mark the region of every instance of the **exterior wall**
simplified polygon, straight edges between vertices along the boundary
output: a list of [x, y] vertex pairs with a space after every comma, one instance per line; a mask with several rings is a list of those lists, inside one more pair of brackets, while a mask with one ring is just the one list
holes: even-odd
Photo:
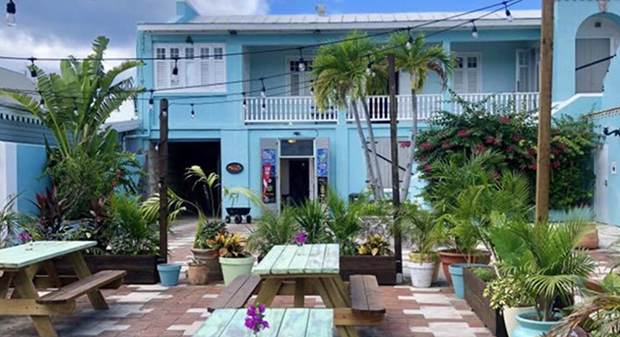
[[8, 199], [13, 196], [18, 195], [16, 206], [18, 211], [29, 213], [36, 213], [36, 208], [31, 202], [35, 197], [36, 193], [44, 191], [45, 187], [49, 186], [49, 182], [47, 178], [42, 177], [42, 171], [44, 167], [46, 158], [45, 150], [44, 146], [38, 145], [4, 142], [0, 142], [0, 206], [3, 206]]
[[[620, 163], [620, 137], [611, 135], [602, 137], [603, 145], [599, 148], [594, 158], [595, 166], [595, 172], [597, 176], [596, 188], [594, 200], [594, 207], [597, 221], [620, 226], [620, 210], [617, 206], [620, 202], [620, 177], [617, 173], [617, 164]], [[614, 114], [593, 119], [599, 128], [599, 133], [603, 136], [603, 128], [608, 127], [610, 131], [620, 128], [620, 115], [616, 112]], [[611, 167], [616, 167], [615, 172]]]

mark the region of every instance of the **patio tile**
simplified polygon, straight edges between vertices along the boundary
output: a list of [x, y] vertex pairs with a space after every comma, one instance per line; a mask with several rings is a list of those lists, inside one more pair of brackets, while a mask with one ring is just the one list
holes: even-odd
[[398, 300], [408, 301], [408, 300], [426, 304], [428, 303], [435, 304], [450, 304], [451, 299], [445, 295], [441, 294], [425, 294], [415, 293], [410, 296], [398, 296]]
[[108, 310], [96, 310], [91, 308], [87, 308], [81, 311], [79, 315], [86, 316], [94, 316], [98, 318], [123, 318], [128, 316], [132, 314], [144, 314], [149, 313], [153, 311], [153, 309], [142, 309], [143, 305], [132, 305], [110, 304]]
[[106, 331], [124, 331], [128, 329], [130, 325], [118, 325], [116, 321], [107, 321], [85, 320], [80, 320], [78, 324], [68, 325], [61, 324], [56, 326], [57, 331], [59, 335], [64, 336], [97, 336], [101, 334]]
[[160, 292], [133, 292], [126, 295], [108, 296], [110, 297], [106, 297], [111, 300], [115, 300], [120, 303], [146, 303], [150, 301], [160, 295]]
[[427, 319], [463, 319], [463, 315], [474, 315], [474, 313], [470, 311], [466, 310], [458, 310], [453, 307], [429, 306], [423, 306], [418, 310], [403, 310], [405, 315], [421, 315]]
[[489, 331], [485, 328], [471, 328], [467, 323], [455, 322], [431, 322], [428, 327], [411, 327], [411, 332], [417, 333], [415, 332], [432, 333], [436, 337], [477, 337], [475, 333], [488, 333]]
[[186, 324], [182, 324], [172, 325], [166, 330], [173, 331], [183, 331], [183, 336], [192, 336], [198, 331], [205, 321], [201, 320], [202, 321], [196, 321], [193, 323], [188, 325]]

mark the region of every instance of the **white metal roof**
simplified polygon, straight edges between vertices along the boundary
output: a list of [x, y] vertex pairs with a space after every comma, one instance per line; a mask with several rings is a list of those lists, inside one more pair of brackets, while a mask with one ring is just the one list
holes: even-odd
[[[431, 21], [445, 19], [459, 14], [459, 12], [412, 12], [410, 13], [376, 13], [319, 15], [313, 14], [279, 15], [256, 15], [198, 16], [187, 23], [169, 23], [139, 24], [139, 30], [148, 31], [224, 31], [280, 31], [313, 30], [390, 29], [411, 26]], [[506, 19], [504, 11], [498, 11], [476, 21], [477, 26], [496, 27], [535, 27], [540, 26], [541, 10], [510, 10], [514, 19], [511, 23]], [[468, 21], [483, 16], [483, 11], [461, 16], [457, 19], [430, 24], [424, 29], [432, 29], [450, 27], [459, 22]]]

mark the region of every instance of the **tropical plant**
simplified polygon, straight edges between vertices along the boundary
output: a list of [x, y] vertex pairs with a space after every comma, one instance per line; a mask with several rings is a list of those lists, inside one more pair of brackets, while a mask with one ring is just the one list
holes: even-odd
[[357, 253], [360, 255], [385, 256], [389, 256], [394, 254], [390, 248], [390, 244], [386, 237], [381, 235], [373, 234], [369, 234], [363, 243], [358, 246]]
[[[535, 294], [529, 291], [525, 281], [522, 275], [503, 275], [500, 277], [496, 277], [488, 282], [483, 292], [483, 296], [489, 298], [490, 306], [494, 309], [499, 309], [532, 306], [535, 302]], [[485, 269], [489, 271], [493, 270], [489, 268]]]
[[412, 119], [411, 142], [408, 155], [406, 169], [401, 193], [401, 197], [406, 201], [411, 181], [413, 164], [415, 157], [415, 145], [417, 140], [418, 128], [417, 93], [421, 92], [425, 84], [429, 74], [434, 73], [440, 80], [444, 89], [449, 78], [452, 73], [456, 63], [454, 55], [449, 51], [444, 49], [441, 45], [433, 44], [426, 44], [424, 41], [424, 34], [420, 33], [414, 38], [411, 37], [411, 32], [409, 30], [395, 33], [391, 36], [390, 43], [394, 48], [395, 65], [398, 70], [406, 71], [410, 76], [409, 80], [412, 99], [411, 100], [413, 117]]
[[132, 154], [117, 152], [118, 133], [110, 128], [102, 129], [103, 125], [110, 115], [126, 101], [134, 97], [144, 88], [134, 86], [132, 78], [118, 80], [117, 76], [144, 63], [140, 61], [126, 61], [106, 72], [102, 62], [109, 39], [101, 36], [96, 38], [93, 44], [93, 53], [81, 62], [71, 56], [60, 62], [60, 73], [46, 73], [33, 63], [28, 69], [37, 74], [36, 84], [38, 95], [29, 95], [9, 90], [0, 90], [0, 95], [9, 96], [23, 106], [51, 131], [54, 142], [53, 148], [46, 142], [48, 162], [46, 170], [52, 181], [59, 189], [59, 194], [64, 197], [71, 192], [80, 191], [82, 193], [71, 196], [76, 200], [70, 213], [73, 219], [88, 216], [88, 206], [91, 201], [109, 193], [116, 183], [134, 189], [133, 181], [126, 175], [139, 172], [139, 165]]
[[294, 218], [301, 230], [302, 228], [306, 234], [306, 243], [311, 244], [323, 243], [327, 241], [329, 237], [326, 231], [327, 227], [328, 217], [327, 211], [318, 200], [305, 200], [302, 204], [296, 207], [294, 211]]
[[107, 237], [109, 238], [106, 252], [113, 255], [128, 255], [157, 254], [159, 245], [158, 227], [156, 221], [145, 213], [139, 198], [125, 194], [113, 194], [109, 199], [105, 207], [109, 215], [110, 219], [106, 226]]
[[47, 187], [44, 194], [40, 193], [36, 193], [36, 201], [34, 204], [37, 208], [39, 212], [38, 223], [43, 237], [48, 240], [54, 240], [63, 239], [63, 236], [70, 232], [73, 225], [70, 224], [67, 218], [68, 213], [74, 200], [69, 197], [59, 197], [55, 185], [51, 189]]
[[492, 268], [488, 267], [472, 267], [471, 270], [479, 279], [485, 283], [495, 280], [497, 276], [495, 272]]
[[594, 269], [595, 265], [587, 252], [575, 249], [584, 232], [584, 225], [578, 221], [568, 221], [560, 225], [555, 225], [544, 223], [533, 224], [518, 220], [505, 222], [505, 226], [492, 229], [490, 236], [497, 254], [499, 267], [509, 275], [524, 281], [523, 290], [535, 296], [536, 319], [542, 321], [548, 321], [555, 319], [554, 312], [558, 309], [557, 303], [572, 303], [575, 289]]
[[220, 257], [231, 258], [238, 258], [247, 257], [251, 255], [246, 249], [245, 245], [245, 241], [240, 234], [236, 233], [232, 234], [225, 232], [219, 232], [214, 238], [207, 240], [208, 247], [217, 251]]
[[257, 219], [256, 226], [250, 229], [251, 234], [248, 237], [247, 243], [249, 250], [259, 253], [260, 256], [264, 256], [276, 245], [292, 244], [296, 233], [298, 232], [298, 227], [296, 223], [293, 209], [287, 206], [285, 206], [280, 213], [267, 209], [263, 209], [261, 217]]
[[28, 218], [23, 214], [15, 210], [14, 210], [16, 201], [18, 196], [11, 196], [5, 201], [4, 205], [0, 210], [0, 249], [9, 247], [19, 243], [19, 235], [28, 230]]
[[[370, 55], [377, 52], [377, 48], [365, 34], [355, 31], [348, 34], [343, 42], [324, 45], [318, 48], [313, 63], [313, 72], [316, 78], [313, 83], [313, 93], [319, 109], [323, 110], [334, 103], [342, 107], [350, 106], [354, 115], [356, 127], [364, 152], [368, 173], [376, 201], [382, 199], [383, 187], [380, 174], [374, 134], [370, 117], [365, 101], [369, 88], [377, 86], [375, 82], [385, 78], [381, 76], [373, 76], [367, 72], [368, 66], [371, 62]], [[358, 103], [362, 103], [366, 119], [367, 130], [370, 141], [370, 150], [368, 146], [362, 125], [358, 107]], [[379, 69], [377, 62], [373, 69]]]
[[420, 254], [427, 260], [436, 260], [435, 247], [445, 239], [445, 233], [442, 222], [438, 220], [435, 214], [431, 211], [422, 209], [417, 205], [409, 202], [406, 202], [400, 205], [396, 223], [407, 236], [412, 246], [412, 252]]

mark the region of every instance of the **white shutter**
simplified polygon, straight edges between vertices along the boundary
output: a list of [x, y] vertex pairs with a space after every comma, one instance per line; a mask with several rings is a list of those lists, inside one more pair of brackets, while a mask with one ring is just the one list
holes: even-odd
[[169, 77], [168, 61], [163, 60], [159, 60], [155, 62], [156, 66], [155, 70], [156, 74], [156, 88], [159, 89], [166, 88], [168, 87], [170, 82]]
[[200, 47], [200, 85], [207, 85], [211, 83], [211, 69], [210, 49], [209, 47]]
[[[226, 66], [225, 59], [223, 55], [224, 51], [223, 45], [214, 47], [213, 68], [213, 83], [224, 83], [226, 80]], [[218, 85], [213, 87], [213, 91], [222, 92], [226, 91], [226, 84], [222, 85]]]
[[475, 93], [479, 92], [478, 83], [479, 78], [478, 77], [479, 72], [478, 71], [478, 61], [479, 61], [477, 56], [468, 56], [467, 59], [466, 87], [467, 93]]
[[199, 85], [199, 74], [196, 67], [197, 61], [194, 57], [195, 53], [194, 46], [190, 47], [186, 47], [184, 55], [185, 60], [184, 61], [184, 70], [183, 74], [186, 86], [194, 86]]
[[290, 88], [289, 96], [300, 96], [300, 88], [299, 84], [300, 80], [300, 74], [298, 73], [291, 73], [290, 76]]
[[453, 90], [457, 93], [464, 93], [465, 91], [464, 81], [463, 58], [461, 57], [457, 57], [457, 64], [454, 71], [453, 78]]

